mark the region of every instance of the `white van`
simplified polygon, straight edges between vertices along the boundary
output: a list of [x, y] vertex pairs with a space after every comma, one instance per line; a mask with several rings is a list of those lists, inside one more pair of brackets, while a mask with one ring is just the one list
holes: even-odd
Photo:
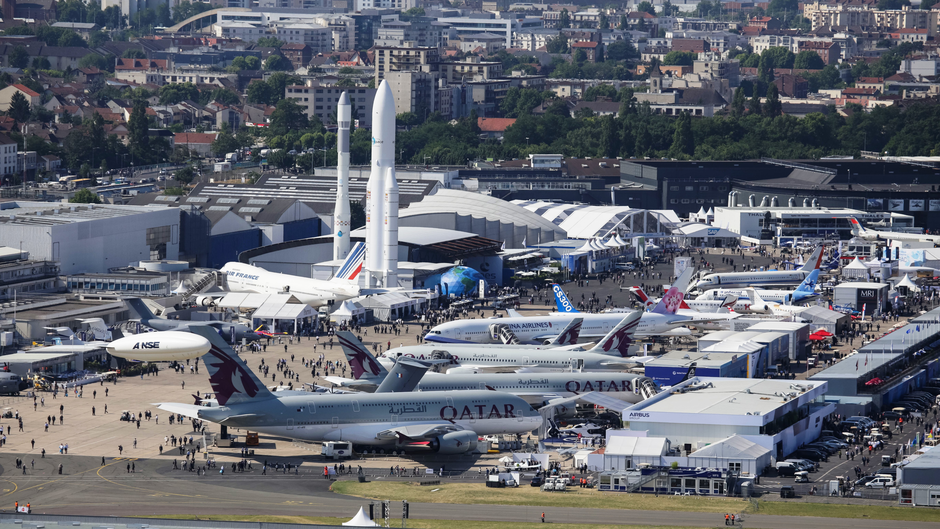
[[885, 476], [877, 476], [876, 478], [868, 482], [865, 486], [869, 488], [887, 488], [895, 486], [895, 482], [893, 478]]

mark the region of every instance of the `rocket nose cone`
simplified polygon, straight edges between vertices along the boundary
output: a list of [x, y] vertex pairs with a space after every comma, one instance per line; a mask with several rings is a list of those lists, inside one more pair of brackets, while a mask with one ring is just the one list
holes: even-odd
[[384, 79], [380, 84], [376, 92], [374, 103], [374, 109], [377, 114], [389, 114], [393, 116], [395, 115], [395, 103], [392, 91], [389, 83]]
[[340, 97], [338, 104], [341, 105], [350, 105], [350, 100], [346, 91], [344, 91]]

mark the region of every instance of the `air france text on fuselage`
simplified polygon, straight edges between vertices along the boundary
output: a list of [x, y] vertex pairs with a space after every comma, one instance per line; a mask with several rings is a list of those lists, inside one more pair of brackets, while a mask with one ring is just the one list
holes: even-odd
[[237, 278], [253, 280], [257, 281], [261, 277], [258, 275], [252, 275], [233, 271], [229, 271], [228, 276]]

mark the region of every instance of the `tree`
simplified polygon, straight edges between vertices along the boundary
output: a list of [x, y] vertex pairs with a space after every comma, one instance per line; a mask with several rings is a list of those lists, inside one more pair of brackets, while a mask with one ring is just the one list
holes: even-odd
[[822, 59], [818, 53], [810, 50], [805, 50], [800, 52], [795, 56], [794, 65], [794, 69], [803, 69], [818, 70], [824, 68], [825, 66]]
[[160, 104], [165, 105], [174, 105], [186, 100], [198, 101], [199, 97], [199, 91], [193, 83], [187, 82], [185, 83], [172, 83], [161, 86], [159, 92]]
[[601, 12], [599, 16], [599, 29], [604, 30], [609, 29], [610, 23], [608, 16], [605, 12]]
[[672, 4], [670, 0], [666, 0], [662, 5], [662, 16], [669, 17], [677, 15], [680, 11], [679, 7]]
[[30, 114], [30, 104], [21, 91], [15, 91], [11, 99], [8, 115], [14, 119], [18, 123], [26, 123]]
[[173, 11], [173, 22], [178, 23], [201, 13], [209, 10], [212, 8], [211, 4], [204, 2], [191, 2], [188, 0], [183, 0], [177, 4]]
[[748, 108], [750, 114], [755, 115], [760, 115], [762, 111], [760, 98], [756, 85], [753, 90], [752, 96], [749, 101]]
[[367, 83], [367, 88], [371, 89], [375, 89], [376, 87], [376, 81], [374, 77], [370, 79], [368, 85]]
[[103, 71], [113, 69], [113, 63], [101, 55], [94, 53], [89, 53], [81, 58], [79, 61], [79, 68], [96, 68]]
[[90, 34], [88, 43], [89, 47], [94, 48], [100, 47], [103, 44], [111, 40], [110, 35], [103, 31], [98, 30], [93, 32]]
[[635, 47], [629, 41], [623, 40], [618, 40], [607, 46], [606, 54], [608, 59], [613, 60], [625, 60], [637, 57], [637, 52]]
[[779, 116], [782, 112], [782, 105], [779, 99], [778, 90], [776, 84], [770, 84], [767, 91], [766, 101], [763, 109], [764, 111], [764, 115], [771, 118]]
[[220, 132], [212, 144], [211, 147], [212, 152], [219, 156], [232, 152], [240, 147], [238, 140], [228, 131], [224, 131]]
[[578, 64], [583, 63], [587, 60], [587, 56], [585, 51], [579, 48], [573, 52], [572, 57], [573, 61]]
[[308, 128], [308, 120], [306, 115], [299, 105], [290, 99], [282, 99], [277, 102], [275, 111], [271, 114], [270, 123], [270, 129], [272, 134], [277, 135], [283, 135], [293, 131], [300, 131]]
[[556, 25], [556, 29], [561, 29], [570, 28], [570, 15], [567, 9], [565, 7], [560, 13], [558, 21]]
[[789, 49], [782, 47], [769, 47], [761, 53], [761, 59], [767, 59], [769, 68], [773, 69], [786, 68], [793, 68], [795, 56]]
[[97, 194], [93, 193], [87, 188], [82, 188], [75, 193], [73, 197], [69, 199], [69, 203], [74, 203], [89, 204], [87, 203], [99, 204], [101, 203], [101, 199]]
[[650, 1], [644, 0], [638, 4], [636, 8], [637, 12], [643, 13], [647, 13], [651, 15], [656, 16], [655, 8]]
[[292, 167], [295, 161], [293, 156], [289, 154], [283, 149], [279, 149], [269, 153], [267, 159], [268, 163], [276, 167], [284, 169]]
[[259, 70], [261, 66], [260, 58], [253, 56], [238, 56], [233, 59], [231, 64], [228, 69], [235, 72], [243, 70]]
[[10, 66], [15, 68], [24, 69], [28, 66], [29, 60], [29, 55], [25, 47], [17, 44], [11, 51], [8, 57], [8, 62]]
[[680, 65], [691, 66], [698, 56], [694, 52], [669, 51], [663, 59], [663, 65]]
[[566, 34], [561, 33], [555, 37], [548, 40], [546, 46], [546, 50], [550, 53], [567, 53], [569, 49], [568, 44], [568, 40]]
[[175, 172], [174, 176], [177, 181], [178, 182], [183, 185], [188, 185], [194, 180], [195, 174], [192, 167], [187, 166]]
[[746, 103], [746, 97], [743, 88], [739, 86], [735, 90], [732, 103], [732, 111], [735, 116], [741, 116], [744, 114]]
[[673, 137], [673, 142], [669, 150], [670, 156], [678, 158], [693, 155], [695, 147], [691, 124], [691, 116], [686, 112], [681, 112], [675, 122], [675, 129]]
[[272, 54], [264, 62], [264, 69], [271, 71], [284, 71], [292, 69], [290, 62], [280, 55]]
[[880, 10], [899, 10], [906, 6], [910, 6], [911, 2], [908, 0], [879, 0], [877, 7]]
[[285, 42], [280, 40], [275, 37], [260, 37], [255, 43], [260, 47], [270, 47], [279, 48], [285, 44]]
[[264, 81], [257, 80], [250, 83], [247, 90], [247, 99], [249, 103], [270, 104], [274, 95], [270, 85]]
[[149, 120], [146, 114], [146, 106], [143, 100], [135, 101], [129, 117], [127, 125], [131, 149], [137, 159], [146, 159], [150, 157], [149, 146]]
[[646, 124], [641, 124], [638, 131], [636, 138], [634, 152], [637, 157], [642, 157], [647, 155], [652, 148], [652, 137]]

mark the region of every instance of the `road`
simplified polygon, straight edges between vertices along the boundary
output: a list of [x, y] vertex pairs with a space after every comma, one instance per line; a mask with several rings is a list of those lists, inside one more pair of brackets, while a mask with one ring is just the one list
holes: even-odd
[[[263, 477], [257, 468], [252, 473], [220, 475], [216, 472], [197, 477], [194, 473], [172, 470], [172, 464], [165, 460], [112, 458], [102, 467], [98, 458], [54, 454], [38, 461], [33, 475], [23, 476], [17, 473], [12, 456], [0, 456], [4, 486], [2, 506], [11, 507], [14, 501], [30, 502], [36, 514], [101, 515], [103, 510], [112, 515], [157, 516], [171, 514], [294, 515], [351, 517], [361, 505], [368, 506], [368, 501], [335, 494], [329, 490], [329, 482], [312, 473], [289, 475], [271, 472]], [[412, 503], [410, 509], [412, 518], [521, 522], [536, 522], [544, 510], [548, 522], [596, 524], [673, 525], [711, 528], [722, 524], [722, 515], [713, 513], [645, 511], [610, 509], [562, 508], [549, 506], [468, 505]], [[883, 529], [885, 522], [876, 520], [752, 515], [746, 515], [746, 526], [772, 529], [791, 529], [795, 526], [834, 529]], [[937, 524], [905, 522], [905, 529], [936, 529]], [[612, 502], [627, 500], [629, 496], [610, 494]], [[62, 476], [54, 472], [60, 462], [66, 466]], [[136, 466], [133, 474], [127, 472], [127, 464]], [[393, 503], [393, 512], [401, 507]], [[546, 505], [552, 501], [546, 496]]]

